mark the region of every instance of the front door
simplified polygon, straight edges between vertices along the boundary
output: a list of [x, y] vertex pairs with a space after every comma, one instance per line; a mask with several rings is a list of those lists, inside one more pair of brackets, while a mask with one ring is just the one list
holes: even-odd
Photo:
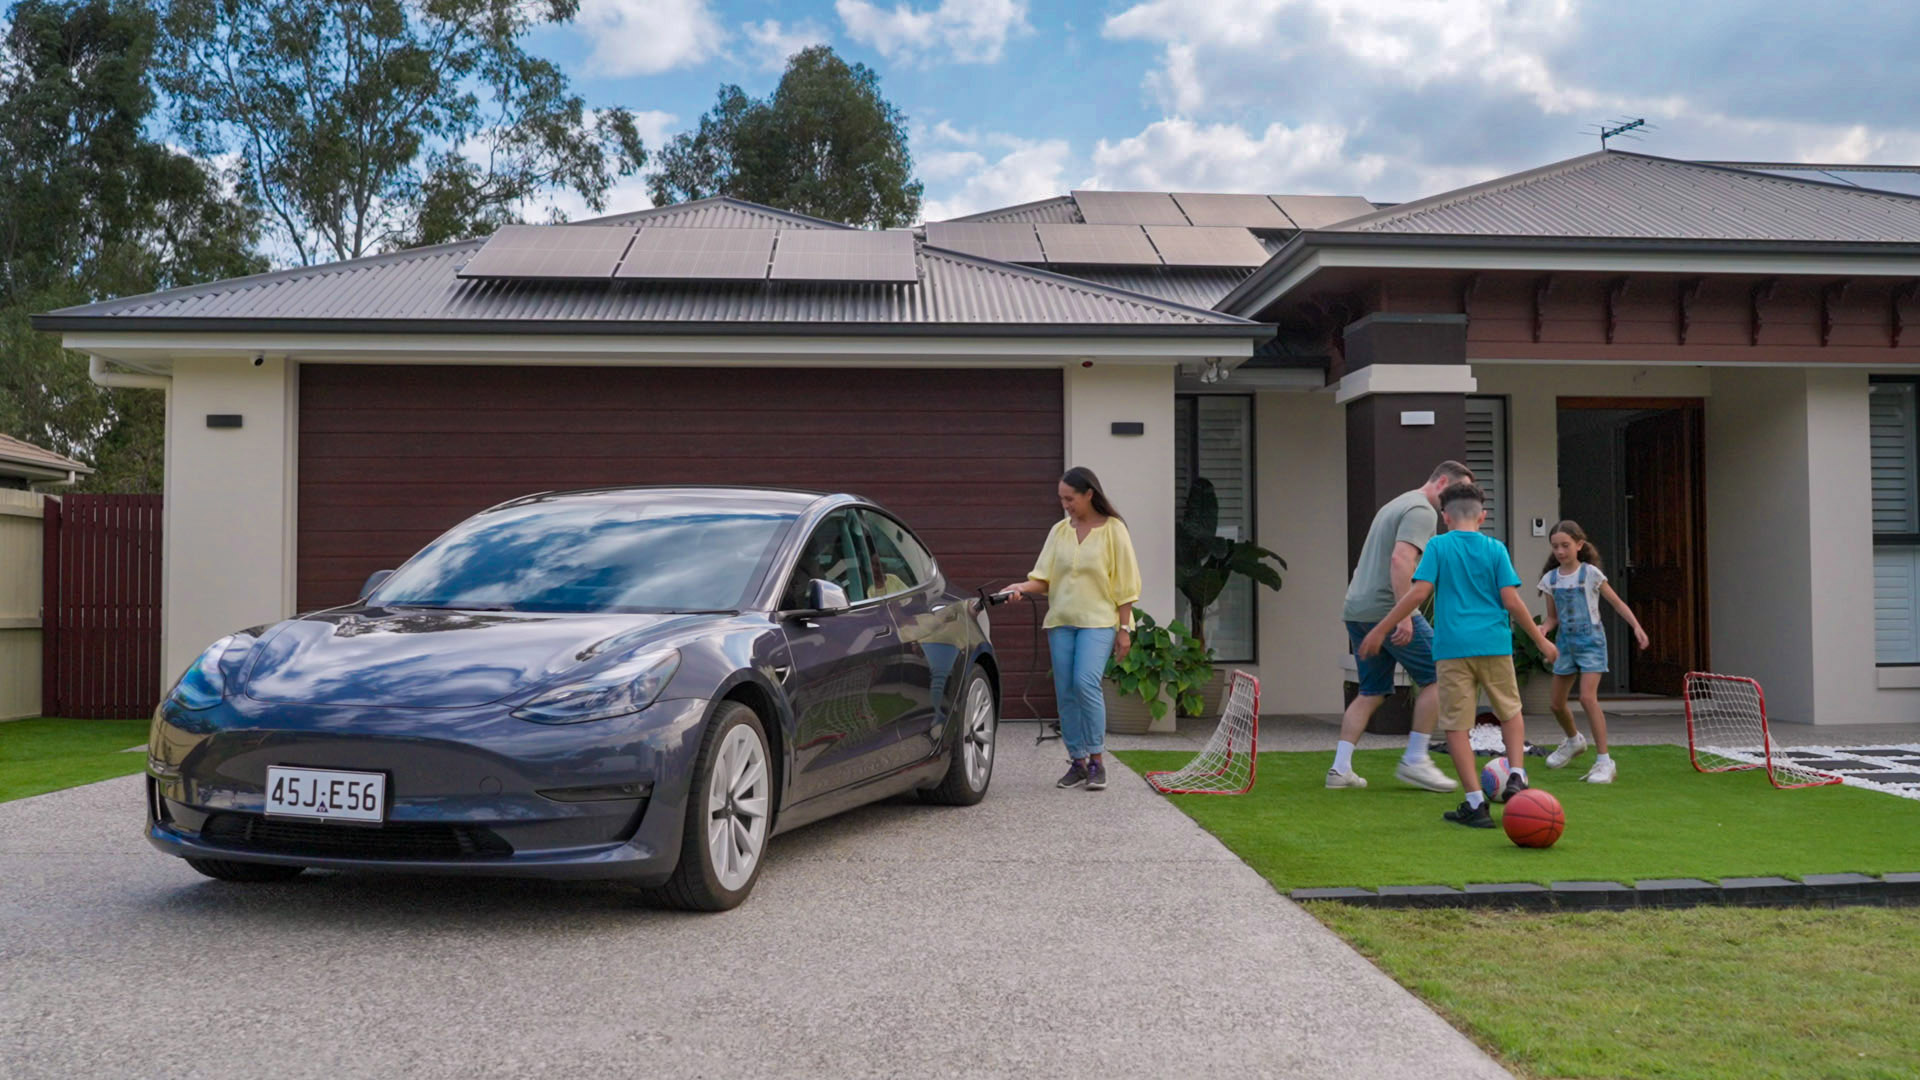
[[1648, 634], [1651, 643], [1645, 651], [1628, 647], [1630, 684], [1635, 692], [1674, 696], [1681, 694], [1685, 674], [1700, 664], [1702, 631], [1699, 599], [1702, 588], [1699, 543], [1699, 411], [1684, 407], [1664, 409], [1626, 424], [1624, 444], [1624, 494], [1622, 570], [1626, 579], [1623, 593]]

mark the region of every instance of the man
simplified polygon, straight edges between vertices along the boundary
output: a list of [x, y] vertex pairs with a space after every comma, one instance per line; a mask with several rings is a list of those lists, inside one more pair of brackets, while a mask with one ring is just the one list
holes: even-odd
[[1395, 777], [1408, 784], [1435, 792], [1452, 792], [1458, 785], [1432, 764], [1427, 748], [1439, 714], [1431, 626], [1418, 612], [1395, 625], [1382, 652], [1368, 659], [1358, 656], [1358, 646], [1368, 633], [1411, 588], [1423, 551], [1436, 532], [1440, 494], [1453, 484], [1474, 482], [1474, 473], [1458, 461], [1446, 460], [1436, 467], [1423, 487], [1399, 495], [1375, 514], [1344, 600], [1342, 616], [1356, 658], [1358, 694], [1345, 710], [1334, 762], [1325, 779], [1327, 788], [1365, 788], [1368, 782], [1351, 769], [1355, 743], [1384, 699], [1393, 689], [1396, 663], [1418, 687], [1411, 733]]

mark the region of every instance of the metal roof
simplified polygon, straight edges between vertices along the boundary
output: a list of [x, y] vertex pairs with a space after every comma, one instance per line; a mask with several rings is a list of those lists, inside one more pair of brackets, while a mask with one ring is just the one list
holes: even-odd
[[95, 471], [88, 465], [11, 436], [0, 434], [0, 474], [8, 474], [7, 466], [21, 466], [34, 470], [90, 474]]
[[1197, 307], [1212, 308], [1253, 272], [1250, 268], [1080, 267], [1071, 272], [1073, 277], [1136, 293]]
[[835, 229], [842, 230], [854, 227], [846, 224], [726, 196], [705, 199], [566, 223], [586, 226], [649, 225], [696, 228], [760, 228], [773, 227]]
[[1072, 196], [1059, 196], [1051, 198], [949, 219], [953, 222], [1062, 224], [1083, 224], [1084, 220]]
[[1264, 327], [1238, 317], [1060, 275], [927, 246], [920, 247], [921, 278], [917, 283], [735, 282], [646, 281], [605, 283], [460, 279], [456, 273], [485, 241], [470, 240], [338, 263], [287, 270], [74, 307], [34, 317], [34, 326], [44, 330], [266, 330], [452, 332], [507, 329], [536, 333], [1075, 333], [1265, 336]]
[[1920, 198], [1783, 176], [1616, 151], [1603, 151], [1398, 206], [1335, 225], [1332, 231], [1558, 238], [1633, 238], [1693, 240], [1798, 240], [1836, 242], [1920, 242]]

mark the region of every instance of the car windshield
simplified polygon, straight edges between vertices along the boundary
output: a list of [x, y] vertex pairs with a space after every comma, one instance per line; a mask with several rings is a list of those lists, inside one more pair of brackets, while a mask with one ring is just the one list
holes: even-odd
[[706, 500], [613, 504], [589, 498], [519, 503], [473, 517], [430, 544], [367, 597], [376, 606], [591, 613], [733, 610], [739, 608], [795, 515], [776, 512], [726, 510]]

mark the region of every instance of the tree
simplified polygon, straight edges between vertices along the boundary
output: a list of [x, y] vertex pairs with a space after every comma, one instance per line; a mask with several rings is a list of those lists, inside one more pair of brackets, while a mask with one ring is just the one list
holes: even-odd
[[105, 390], [88, 381], [85, 359], [28, 325], [34, 312], [265, 269], [251, 251], [257, 232], [253, 214], [228, 196], [203, 164], [146, 136], [146, 124], [156, 105], [150, 77], [156, 28], [151, 11], [136, 0], [23, 0], [11, 9], [0, 55], [0, 304], [0, 430], [93, 465], [99, 471], [83, 487], [90, 490], [159, 491], [163, 404], [158, 391]]
[[272, 234], [300, 263], [358, 257], [375, 251], [482, 235], [516, 218], [523, 202], [548, 190], [571, 189], [598, 211], [615, 177], [632, 175], [647, 157], [630, 111], [618, 107], [589, 114], [557, 65], [526, 53], [521, 41], [532, 29], [572, 19], [580, 0], [163, 0], [162, 87], [174, 100], [174, 125], [196, 153], [208, 158], [231, 157], [235, 184], [248, 204], [262, 212]]
[[656, 205], [726, 195], [855, 225], [888, 228], [912, 224], [919, 214], [922, 184], [911, 179], [912, 163], [902, 114], [881, 96], [876, 73], [862, 64], [848, 65], [827, 46], [814, 46], [793, 55], [775, 92], [766, 100], [751, 99], [736, 85], [721, 86], [715, 106], [701, 118], [697, 130], [676, 135], [659, 154], [659, 169], [648, 182]]

